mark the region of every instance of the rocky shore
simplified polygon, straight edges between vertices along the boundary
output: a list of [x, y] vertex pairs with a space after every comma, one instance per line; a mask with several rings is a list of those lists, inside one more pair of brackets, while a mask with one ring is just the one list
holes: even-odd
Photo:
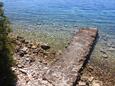
[[[17, 79], [16, 86], [39, 86], [37, 85], [44, 86], [53, 86], [45, 80], [43, 80], [43, 75], [46, 71], [47, 69], [48, 71], [49, 67], [48, 65], [52, 63], [53, 59], [54, 61], [55, 59], [56, 52], [49, 52], [50, 46], [48, 44], [32, 42], [26, 40], [22, 37], [18, 36], [14, 38], [13, 38], [12, 42], [15, 46], [15, 50], [14, 57], [13, 55], [16, 64], [12, 68], [12, 69], [17, 76]], [[59, 54], [58, 52], [57, 54]]]
[[[53, 86], [52, 84], [43, 77], [47, 70], [49, 70], [51, 64], [56, 61], [57, 58], [56, 57], [57, 55], [61, 55], [62, 53], [62, 51], [57, 52], [53, 51], [50, 51], [52, 47], [47, 44], [40, 42], [38, 42], [27, 40], [23, 37], [18, 36], [14, 37], [13, 37], [12, 43], [16, 46], [15, 47], [14, 59], [16, 63], [15, 66], [12, 67], [12, 69], [17, 76], [17, 79], [16, 86], [38, 86], [38, 83], [41, 86]], [[77, 86], [108, 86], [108, 84], [112, 86], [114, 86], [114, 80], [104, 80], [106, 79], [113, 78], [111, 77], [107, 78], [109, 76], [104, 72], [108, 72], [106, 71], [102, 72], [101, 69], [97, 68], [96, 70], [96, 65], [98, 68], [98, 64], [100, 64], [95, 61], [98, 59], [95, 60], [94, 58], [90, 60], [93, 60], [91, 64], [90, 62], [86, 67], [81, 73], [80, 76], [80, 80], [78, 82]], [[107, 61], [109, 59], [108, 48], [110, 51], [114, 51], [114, 47], [112, 44], [112, 48], [110, 47], [106, 48], [106, 51], [105, 48], [98, 48], [100, 49], [99, 51], [101, 54], [99, 58], [104, 58], [104, 60], [102, 60], [106, 65], [105, 60]], [[95, 54], [93, 54], [92, 57], [97, 57]], [[106, 78], [105, 79], [104, 76], [102, 75], [106, 75]], [[108, 83], [105, 84], [106, 81], [110, 83], [106, 84]], [[106, 74], [102, 74], [103, 73], [104, 73]], [[93, 62], [94, 60], [95, 62]], [[101, 64], [103, 63], [99, 63]], [[103, 64], [102, 66], [104, 66]]]

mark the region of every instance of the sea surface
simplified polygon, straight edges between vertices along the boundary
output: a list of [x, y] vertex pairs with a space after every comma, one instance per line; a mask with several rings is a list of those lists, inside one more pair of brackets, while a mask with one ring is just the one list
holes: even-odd
[[67, 37], [66, 35], [71, 35], [73, 31], [80, 27], [94, 27], [98, 28], [101, 35], [104, 34], [103, 37], [108, 37], [108, 39], [111, 39], [115, 44], [115, 0], [5, 0], [3, 1], [4, 3], [5, 13], [9, 18], [11, 23], [16, 26], [15, 29], [19, 26], [23, 27], [29, 31], [30, 30], [34, 30], [40, 32], [45, 32], [46, 34], [50, 34], [53, 36], [57, 36], [56, 34], [59, 34], [58, 37], [63, 37], [64, 34]]

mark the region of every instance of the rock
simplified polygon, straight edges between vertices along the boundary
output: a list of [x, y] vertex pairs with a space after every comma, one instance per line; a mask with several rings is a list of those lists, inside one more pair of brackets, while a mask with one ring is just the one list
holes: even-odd
[[38, 47], [34, 45], [30, 48], [35, 49]]
[[115, 51], [115, 48], [111, 47], [107, 50], [110, 51]]
[[28, 54], [26, 54], [25, 57], [28, 58], [31, 56]]
[[25, 52], [29, 49], [27, 47], [23, 47], [21, 50]]
[[74, 27], [78, 27], [78, 25], [74, 25]]
[[68, 25], [64, 25], [64, 27], [68, 27]]
[[93, 80], [92, 85], [93, 86], [103, 86], [102, 82], [98, 80]]
[[88, 81], [92, 82], [94, 79], [94, 77], [90, 77], [89, 76]]
[[26, 54], [28, 53], [28, 48], [27, 47], [23, 47], [23, 48], [19, 50], [19, 55], [22, 57]]
[[80, 81], [79, 81], [78, 85], [81, 86], [86, 86], [86, 82]]
[[103, 54], [102, 57], [104, 58], [108, 58], [108, 55], [107, 54]]
[[17, 40], [14, 42], [18, 45], [21, 45], [21, 42]]
[[90, 65], [88, 67], [88, 71], [91, 72], [94, 70], [94, 67]]
[[18, 68], [22, 68], [23, 66], [19, 64], [17, 66]]
[[15, 67], [11, 67], [12, 71], [15, 71], [17, 69]]
[[22, 73], [27, 75], [27, 71], [23, 69], [19, 69], [20, 73], [21, 71]]
[[20, 57], [22, 57], [26, 54], [22, 51], [20, 51], [19, 54]]
[[26, 46], [29, 48], [31, 48], [33, 45], [33, 43], [30, 43]]
[[61, 55], [62, 53], [62, 51], [60, 50], [58, 50], [57, 55]]
[[25, 41], [24, 44], [29, 44], [29, 42], [27, 41]]
[[20, 46], [16, 46], [15, 51], [17, 54], [20, 50]]
[[46, 50], [50, 49], [50, 46], [47, 44], [42, 44], [41, 47], [42, 49]]
[[100, 51], [101, 53], [106, 54], [106, 50], [101, 48]]
[[39, 51], [40, 53], [41, 48], [36, 48], [38, 49], [34, 49], [33, 52], [34, 53], [38, 54]]
[[23, 43], [25, 43], [25, 39], [23, 37], [17, 36], [17, 40], [18, 40]]
[[23, 37], [17, 36], [17, 40], [23, 39]]
[[30, 61], [30, 58], [26, 58], [25, 57], [26, 61]]

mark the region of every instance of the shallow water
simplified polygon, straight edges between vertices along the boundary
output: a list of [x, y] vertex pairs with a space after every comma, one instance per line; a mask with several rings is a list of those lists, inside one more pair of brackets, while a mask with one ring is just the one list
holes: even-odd
[[107, 36], [113, 40], [115, 40], [115, 0], [4, 0], [5, 12], [5, 13], [9, 18], [12, 23], [18, 27], [19, 26], [21, 26], [28, 30], [29, 29], [35, 30], [40, 32], [40, 31], [44, 32], [49, 33], [52, 35], [59, 34], [63, 35], [70, 34], [78, 27], [97, 27], [100, 31], [100, 32], [105, 34]]

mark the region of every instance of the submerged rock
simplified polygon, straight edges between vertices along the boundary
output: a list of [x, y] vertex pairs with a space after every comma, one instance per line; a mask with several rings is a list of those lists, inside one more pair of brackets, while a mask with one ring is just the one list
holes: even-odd
[[102, 57], [104, 58], [108, 58], [108, 55], [107, 54], [103, 54]]
[[115, 51], [115, 48], [111, 47], [107, 50], [110, 51]]
[[41, 47], [42, 49], [46, 50], [50, 49], [50, 46], [47, 44], [42, 44]]

